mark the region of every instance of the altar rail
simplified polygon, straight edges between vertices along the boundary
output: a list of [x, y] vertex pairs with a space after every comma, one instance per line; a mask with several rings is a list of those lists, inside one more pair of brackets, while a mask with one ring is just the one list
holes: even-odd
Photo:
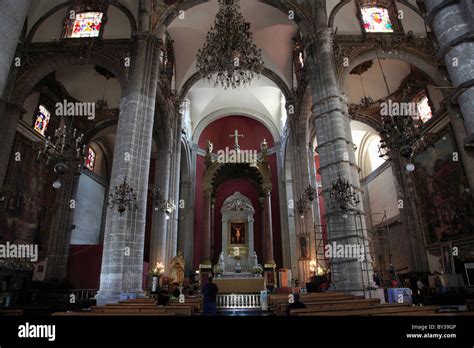
[[73, 294], [74, 295], [76, 300], [86, 300], [95, 298], [96, 293], [97, 295], [98, 289], [70, 289], [69, 292], [69, 294]]
[[217, 308], [224, 309], [244, 309], [261, 308], [260, 295], [258, 294], [217, 294]]

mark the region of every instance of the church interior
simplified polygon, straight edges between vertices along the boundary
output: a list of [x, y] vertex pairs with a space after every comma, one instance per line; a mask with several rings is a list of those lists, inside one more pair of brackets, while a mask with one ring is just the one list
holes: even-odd
[[474, 314], [474, 43], [474, 4], [469, 0], [1, 0], [0, 11], [0, 315], [98, 316], [103, 315], [206, 315], [205, 284], [217, 285], [213, 314], [314, 316]]

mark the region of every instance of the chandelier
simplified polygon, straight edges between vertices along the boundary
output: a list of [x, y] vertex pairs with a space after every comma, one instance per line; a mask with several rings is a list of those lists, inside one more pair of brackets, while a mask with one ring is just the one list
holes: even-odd
[[219, 0], [219, 9], [214, 22], [214, 25], [207, 34], [206, 41], [202, 49], [198, 49], [197, 60], [197, 67], [202, 77], [206, 79], [211, 83], [214, 82], [214, 87], [220, 86], [227, 90], [230, 87], [234, 89], [250, 84], [254, 77], [260, 75], [263, 69], [263, 62], [261, 50], [257, 47], [253, 41], [249, 23], [245, 22], [244, 18], [240, 11], [240, 7], [237, 0]]
[[116, 186], [114, 192], [109, 194], [109, 208], [114, 208], [116, 205], [120, 214], [121, 214], [127, 210], [137, 210], [138, 208], [136, 201], [136, 194], [133, 189], [127, 181], [126, 176], [123, 183]]
[[345, 179], [338, 175], [338, 179], [334, 181], [330, 190], [330, 197], [332, 201], [334, 207], [338, 207], [342, 210], [348, 209], [349, 205], [355, 206], [359, 205], [360, 201], [357, 193], [353, 186]]
[[159, 188], [153, 188], [152, 192], [153, 196], [153, 204], [155, 208], [155, 211], [159, 211], [167, 213], [166, 214], [166, 219], [169, 220], [171, 214], [175, 209], [176, 211], [176, 206], [173, 200], [169, 200], [165, 199]]
[[430, 133], [423, 135], [421, 134], [421, 130], [416, 121], [410, 116], [400, 116], [396, 117], [386, 116], [382, 118], [381, 140], [379, 146], [379, 157], [389, 160], [393, 159], [396, 155], [398, 153], [407, 161], [406, 170], [411, 172], [416, 168], [412, 162], [413, 156], [429, 146], [431, 139], [434, 135]]
[[317, 191], [317, 190], [310, 185], [305, 189], [302, 196], [296, 201], [296, 209], [298, 212], [301, 218], [304, 218], [304, 214], [306, 211], [308, 203], [307, 202], [311, 203], [316, 199]]
[[[42, 161], [47, 165], [54, 164], [54, 172], [58, 175], [63, 175], [69, 171], [69, 166], [71, 165], [76, 168], [76, 174], [79, 175], [83, 164], [86, 153], [86, 145], [82, 144], [84, 136], [84, 134], [79, 134], [77, 129], [65, 125], [56, 129], [53, 137], [49, 136], [46, 139], [43, 149], [39, 150], [37, 158], [37, 161]], [[61, 182], [59, 178], [53, 183], [53, 187], [58, 190], [61, 186]]]

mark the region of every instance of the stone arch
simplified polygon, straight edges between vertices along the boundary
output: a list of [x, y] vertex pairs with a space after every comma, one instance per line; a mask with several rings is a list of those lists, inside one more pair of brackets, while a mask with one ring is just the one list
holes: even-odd
[[[288, 86], [281, 77], [280, 77], [274, 72], [268, 68], [264, 68], [262, 74], [262, 75], [266, 77], [275, 83], [277, 87], [281, 90], [285, 97], [287, 101], [292, 100], [292, 93]], [[178, 101], [180, 105], [184, 100], [194, 84], [195, 84], [202, 79], [201, 75], [197, 71], [184, 83], [179, 93]]]
[[[312, 36], [312, 31], [313, 31], [311, 19], [307, 17], [302, 9], [294, 3], [292, 7], [288, 2], [278, 0], [257, 0], [260, 2], [272, 7], [275, 7], [286, 15], [288, 15], [289, 11], [293, 11], [295, 17], [294, 20], [304, 36]], [[180, 4], [167, 9], [160, 18], [160, 25], [167, 27], [178, 17], [181, 11], [185, 11], [204, 3], [208, 2], [208, 0], [187, 0], [189, 1], [184, 1]]]
[[[37, 31], [46, 20], [57, 12], [64, 8], [68, 7], [72, 4], [68, 1], [56, 6], [52, 8], [40, 17], [34, 24], [31, 28], [26, 39], [26, 43], [31, 43], [32, 40]], [[125, 6], [116, 0], [108, 0], [108, 3], [116, 7], [126, 15], [130, 23], [130, 27], [133, 34], [137, 29], [137, 23], [135, 17], [131, 11]]]
[[219, 110], [212, 113], [206, 116], [199, 122], [194, 131], [192, 139], [193, 143], [197, 144], [202, 133], [207, 126], [213, 122], [219, 119], [229, 116], [242, 116], [251, 118], [263, 124], [270, 132], [272, 136], [275, 143], [279, 142], [280, 138], [278, 129], [271, 119], [264, 115], [253, 110], [242, 108], [226, 108], [228, 109]]
[[373, 49], [365, 52], [351, 59], [349, 66], [342, 69], [339, 73], [338, 79], [339, 87], [343, 88], [346, 79], [350, 72], [357, 66], [369, 60], [376, 60], [377, 58], [384, 59], [391, 59], [403, 61], [415, 67], [424, 73], [430, 78], [431, 78], [435, 85], [444, 87], [449, 86], [448, 79], [439, 70], [436, 65], [430, 63], [426, 60], [414, 54], [405, 51], [395, 50], [386, 51]]
[[61, 68], [73, 65], [94, 65], [99, 66], [108, 70], [116, 76], [120, 83], [123, 95], [128, 83], [128, 74], [124, 67], [112, 58], [99, 54], [91, 54], [86, 61], [83, 57], [60, 55], [50, 58], [44, 59], [36, 64], [35, 64], [28, 70], [22, 74], [15, 84], [12, 94], [12, 102], [22, 105], [25, 100], [37, 84], [45, 77]]
[[[328, 26], [331, 28], [333, 27], [335, 18], [337, 14], [342, 8], [353, 0], [341, 0], [333, 9], [330, 14], [328, 22]], [[417, 8], [411, 4], [406, 0], [398, 0], [395, 2], [398, 2], [406, 6], [412, 10], [416, 13], [421, 17], [423, 17], [418, 8]]]

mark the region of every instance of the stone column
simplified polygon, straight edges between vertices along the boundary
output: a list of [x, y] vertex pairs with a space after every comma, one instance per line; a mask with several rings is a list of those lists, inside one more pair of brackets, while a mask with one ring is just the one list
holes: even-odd
[[[0, 188], [5, 180], [7, 173], [8, 165], [11, 157], [11, 153], [17, 129], [18, 123], [25, 111], [21, 106], [3, 101], [0, 98], [0, 137], [1, 141], [0, 152]], [[8, 117], [3, 117], [2, 115], [6, 115]]]
[[360, 190], [359, 176], [355, 158], [346, 99], [340, 91], [337, 83], [332, 42], [332, 31], [328, 28], [322, 28], [317, 34], [317, 38], [310, 49], [312, 55], [310, 84], [313, 95], [313, 125], [316, 131], [321, 164], [320, 170], [322, 177], [323, 190], [326, 196], [328, 222], [328, 243], [336, 243], [345, 247], [344, 245], [365, 247], [366, 262], [360, 262], [356, 257], [337, 257], [333, 254], [331, 261], [332, 268], [331, 273], [334, 289], [340, 291], [348, 291], [358, 293], [373, 285], [369, 251], [366, 233], [364, 211], [362, 202], [350, 210], [351, 217], [347, 219], [345, 214], [338, 208], [333, 208], [328, 194], [334, 180], [340, 176], [354, 186], [356, 190]]
[[265, 193], [264, 200], [264, 214], [265, 218], [264, 223], [264, 230], [262, 243], [264, 244], [265, 256], [265, 264], [274, 264], [273, 241], [272, 221], [271, 202], [271, 191], [267, 188], [264, 193]]
[[[157, 157], [155, 171], [155, 188], [159, 189], [164, 199], [170, 199], [169, 193], [170, 185], [172, 146], [171, 148], [171, 134], [165, 130], [171, 126], [167, 123], [162, 121], [157, 140]], [[168, 274], [170, 258], [167, 252], [169, 250], [168, 245], [168, 227], [169, 225], [166, 212], [154, 208], [152, 220], [153, 223], [150, 241], [150, 267], [154, 267], [159, 262], [165, 266], [165, 274]]]
[[[116, 185], [123, 183], [125, 176], [136, 194], [138, 210], [127, 210], [120, 215], [116, 206], [109, 209], [107, 213], [102, 264], [100, 282], [100, 289], [96, 297], [99, 305], [106, 303], [118, 301], [121, 293], [129, 293], [142, 294], [142, 282], [146, 213], [153, 128], [159, 66], [160, 41], [152, 34], [140, 32], [134, 35], [130, 74], [128, 88], [121, 102], [117, 133], [109, 192], [113, 194]], [[146, 18], [146, 9], [142, 10], [142, 18]]]
[[458, 100], [463, 116], [469, 139], [469, 142], [474, 143], [474, 59], [474, 42], [472, 42], [472, 37], [474, 33], [473, 18], [472, 16], [474, 5], [470, 0], [457, 1], [427, 0], [426, 4], [428, 11], [427, 22], [432, 28], [438, 40], [440, 48], [439, 53], [440, 57], [444, 59], [449, 75], [454, 86], [458, 92]]
[[0, 98], [3, 96], [8, 78], [11, 66], [15, 53], [30, 5], [30, 0], [2, 0], [0, 3], [0, 66]]
[[448, 105], [452, 125], [455, 130], [456, 139], [467, 175], [470, 188], [474, 191], [474, 154], [470, 151], [466, 151], [462, 146], [467, 145], [472, 147], [474, 143], [474, 59], [474, 43], [472, 39], [474, 32], [474, 5], [471, 0], [446, 1], [438, 0], [427, 0], [426, 5], [428, 10], [427, 23], [433, 30], [437, 38], [440, 48], [438, 54], [445, 63], [454, 88], [452, 92], [455, 96], [454, 102], [458, 102], [464, 120], [465, 134], [454, 110]]
[[[168, 259], [170, 262], [172, 258], [177, 255], [178, 239], [178, 228], [180, 213], [179, 205], [180, 195], [180, 180], [181, 158], [181, 138], [182, 116], [179, 112], [175, 112], [176, 118], [175, 117], [174, 133], [175, 133], [173, 146], [172, 161], [172, 167], [170, 181], [170, 198], [176, 203], [176, 209], [170, 216], [169, 224], [168, 251]], [[179, 110], [179, 107], [175, 109]]]
[[202, 251], [202, 255], [201, 259], [203, 265], [211, 265], [210, 242], [211, 244], [211, 202], [212, 204], [211, 189], [206, 187], [204, 190], [204, 219], [203, 223], [204, 231], [203, 229]]
[[18, 122], [21, 116], [24, 112], [21, 107], [7, 102], [7, 92], [5, 91], [15, 53], [30, 5], [30, 0], [4, 0], [0, 2], [0, 100], [0, 139], [2, 139], [2, 144], [0, 148], [0, 188], [4, 181]]
[[[54, 205], [55, 210], [50, 232], [48, 243], [47, 265], [46, 267], [45, 280], [52, 281], [62, 281], [66, 279], [67, 273], [67, 264], [69, 253], [69, 249], [72, 230], [72, 219], [73, 215], [71, 211], [70, 200], [76, 196], [79, 176], [73, 174], [68, 172], [59, 178], [62, 185], [56, 192], [56, 197]], [[70, 168], [73, 172], [75, 168]]]

